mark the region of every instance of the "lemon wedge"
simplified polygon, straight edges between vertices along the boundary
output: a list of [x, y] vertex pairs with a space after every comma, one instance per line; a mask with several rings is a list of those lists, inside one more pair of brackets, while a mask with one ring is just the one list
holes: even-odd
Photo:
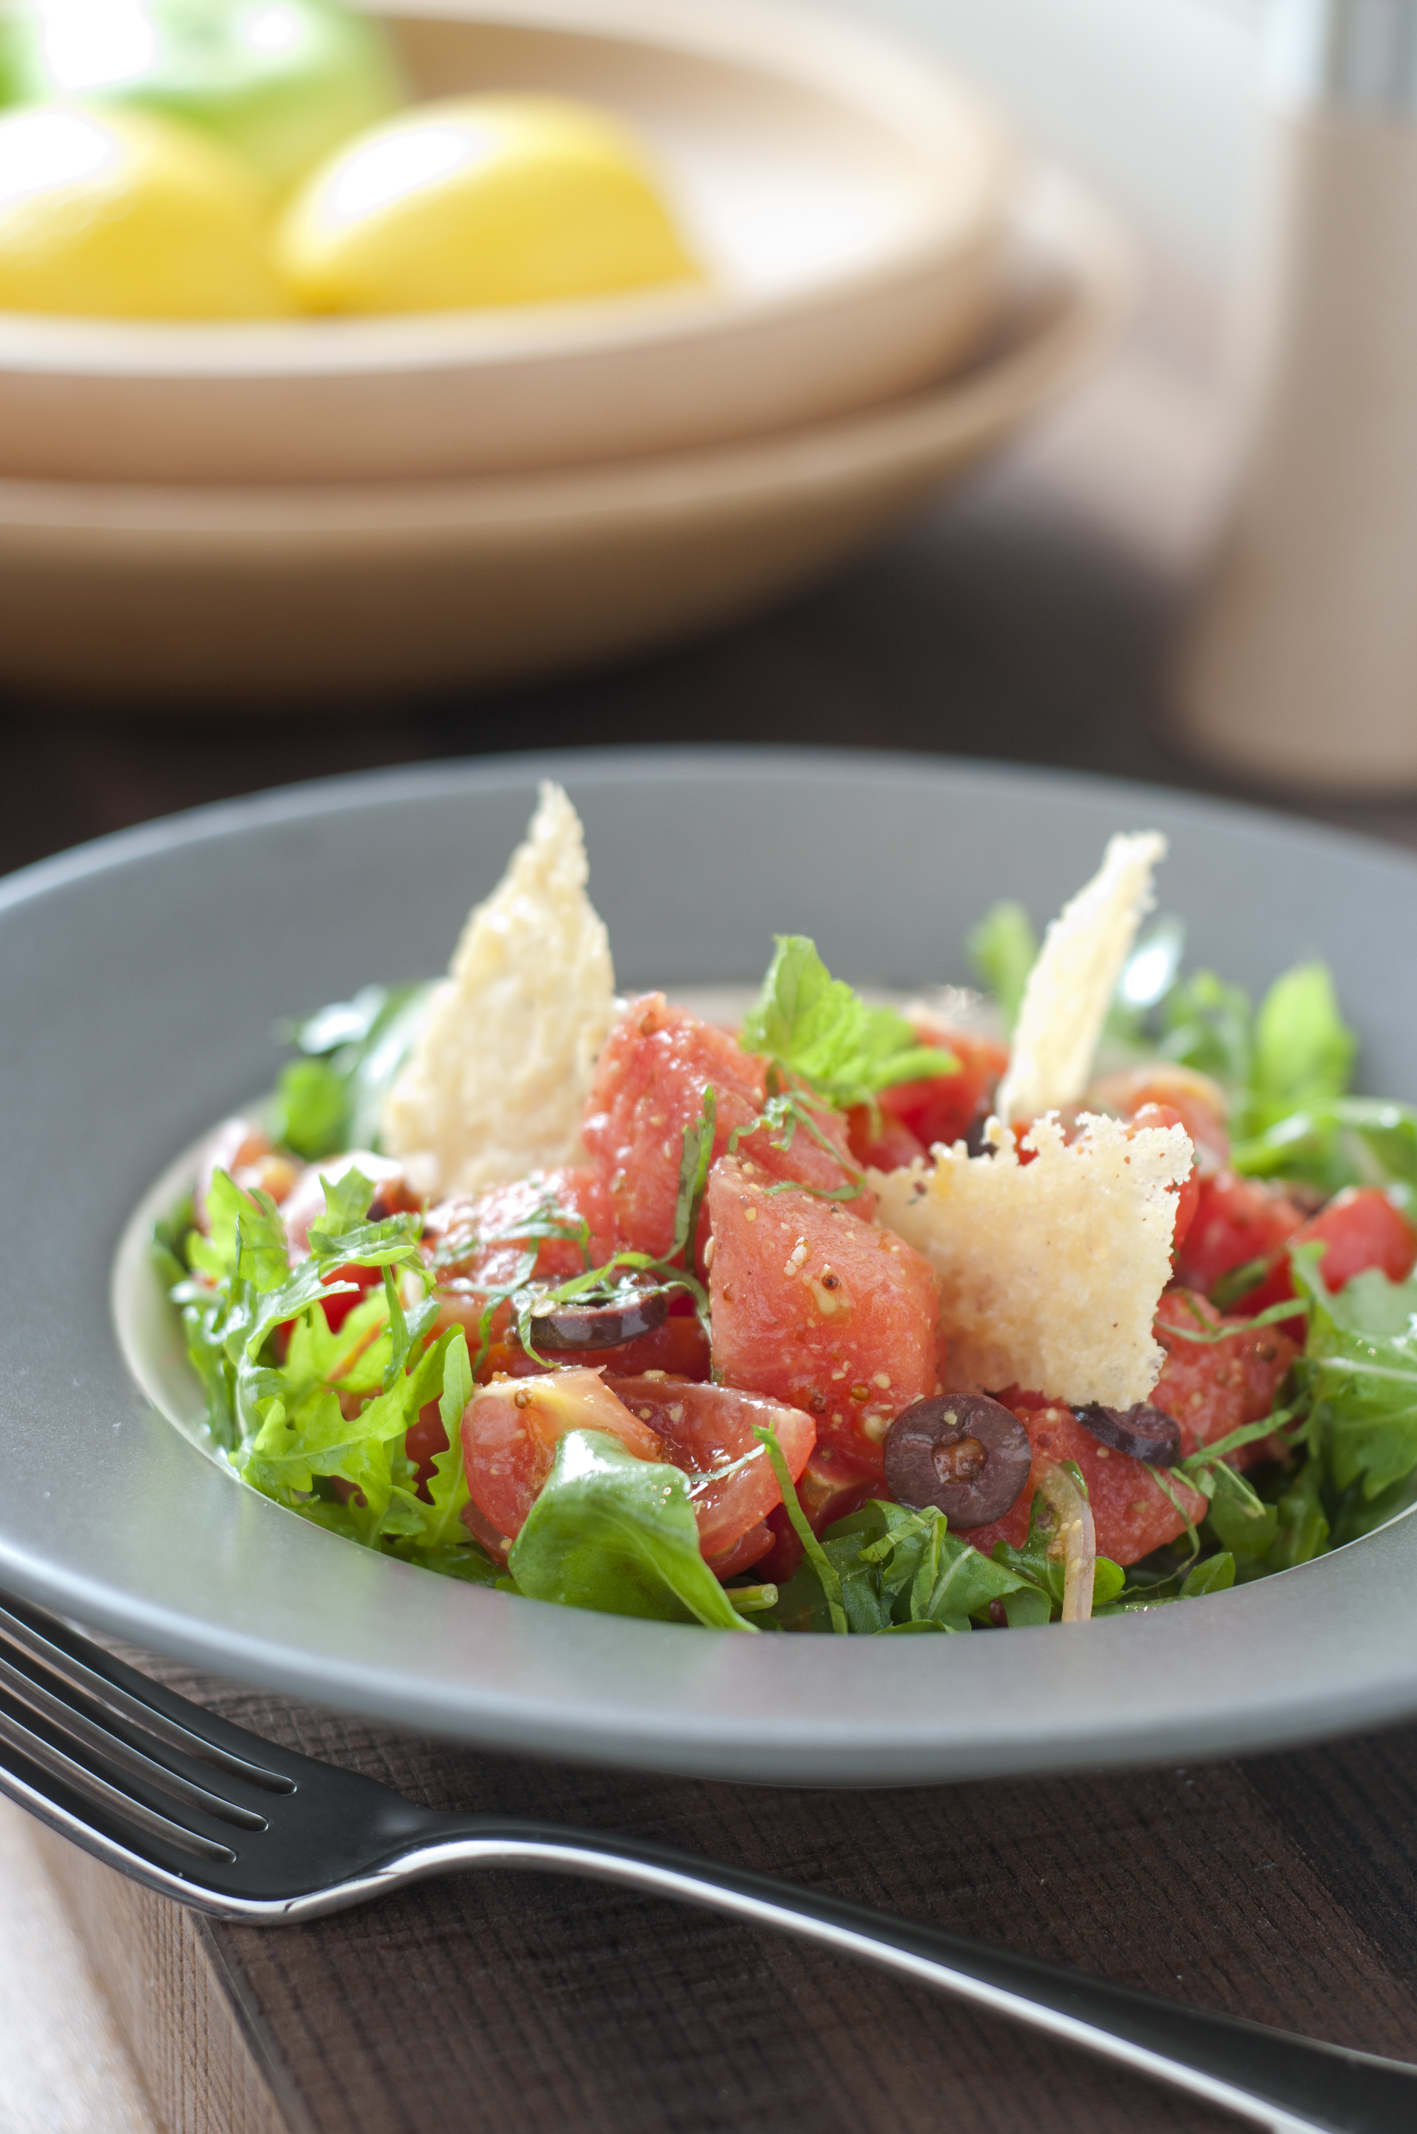
[[701, 278], [661, 196], [647, 156], [631, 132], [608, 114], [570, 100], [528, 95], [487, 95], [418, 106], [350, 141], [316, 172], [291, 204], [277, 230], [276, 257], [295, 294], [312, 311], [364, 313], [513, 305], [579, 298]]
[[232, 320], [288, 313], [291, 306], [270, 260], [262, 191], [233, 158], [206, 138], [166, 120], [135, 112], [92, 111], [70, 106], [34, 106], [0, 115], [0, 309], [130, 318]]

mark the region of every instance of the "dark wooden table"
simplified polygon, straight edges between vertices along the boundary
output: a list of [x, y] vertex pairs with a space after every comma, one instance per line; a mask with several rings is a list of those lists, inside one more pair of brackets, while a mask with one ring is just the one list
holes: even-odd
[[[432, 1884], [328, 1922], [272, 1933], [197, 1925], [47, 1840], [46, 1855], [93, 1949], [163, 2124], [174, 2134], [564, 2134], [904, 2134], [947, 2126], [959, 2134], [1117, 2134], [1231, 2124], [1069, 2052], [828, 1957], [701, 1915], [585, 1884], [497, 1875]], [[0, 868], [174, 809], [280, 782], [386, 763], [569, 743], [764, 741], [921, 749], [1084, 768], [1223, 790], [1169, 739], [1166, 672], [1202, 512], [1173, 509], [1207, 425], [1204, 370], [1184, 350], [1169, 374], [1119, 373], [1068, 423], [828, 586], [724, 637], [627, 670], [498, 699], [446, 697], [248, 719], [13, 702], [0, 731]], [[369, 1772], [432, 1805], [546, 1815], [665, 1838], [1176, 1996], [1382, 2052], [1417, 2058], [1417, 1729], [1228, 1765], [882, 1793], [748, 1789], [505, 1760], [404, 1737], [168, 1669], [169, 1678], [272, 1736]], [[1417, 844], [1417, 801], [1337, 805], [1310, 795], [1306, 811]], [[1154, 449], [1138, 450], [1137, 390]]]

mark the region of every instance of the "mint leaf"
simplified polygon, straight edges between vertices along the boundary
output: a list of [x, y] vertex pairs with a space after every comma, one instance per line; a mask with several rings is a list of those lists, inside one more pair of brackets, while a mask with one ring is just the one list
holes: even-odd
[[893, 1008], [867, 1006], [848, 984], [832, 978], [810, 939], [802, 936], [777, 936], [775, 953], [758, 1001], [744, 1023], [739, 1040], [746, 1049], [766, 1057], [789, 1075], [804, 1081], [838, 1110], [869, 1102], [879, 1091], [902, 1083], [958, 1072], [958, 1063], [945, 1050], [919, 1045], [910, 1024]]
[[983, 987], [997, 999], [1007, 1030], [1013, 1030], [1028, 979], [1040, 947], [1028, 911], [1017, 901], [1003, 900], [992, 905], [968, 937], [967, 949]]
[[713, 1628], [742, 1631], [757, 1628], [740, 1616], [702, 1557], [687, 1479], [676, 1467], [637, 1458], [612, 1435], [596, 1431], [571, 1431], [559, 1443], [555, 1463], [510, 1552], [509, 1567], [519, 1592], [544, 1601], [660, 1621], [699, 1622]]

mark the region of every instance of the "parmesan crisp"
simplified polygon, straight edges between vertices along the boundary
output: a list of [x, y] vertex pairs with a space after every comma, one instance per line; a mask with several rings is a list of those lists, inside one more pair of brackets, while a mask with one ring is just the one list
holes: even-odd
[[1112, 836], [1099, 871], [1071, 900], [1051, 924], [1028, 979], [1012, 1041], [1010, 1065], [998, 1092], [997, 1113], [1006, 1123], [1025, 1120], [1078, 1101], [1088, 1084], [1093, 1059], [1118, 979], [1134, 941], [1141, 918], [1152, 906], [1152, 869], [1165, 855], [1168, 843], [1159, 832]]
[[1013, 1385], [1070, 1403], [1125, 1408], [1148, 1398], [1166, 1359], [1151, 1330], [1156, 1306], [1169, 1277], [1177, 1188], [1191, 1171], [1192, 1144], [1181, 1126], [1132, 1131], [1107, 1117], [1084, 1115], [1079, 1139], [1068, 1145], [1056, 1116], [1038, 1119], [1022, 1143], [1036, 1158], [1021, 1164], [1012, 1136], [991, 1122], [994, 1152], [971, 1159], [962, 1142], [896, 1172], [867, 1174], [880, 1199], [877, 1221], [897, 1232], [929, 1261], [940, 1279], [946, 1386], [953, 1391], [998, 1391]]
[[384, 1150], [432, 1173], [438, 1191], [474, 1191], [520, 1178], [529, 1171], [586, 1161], [579, 1128], [595, 1060], [615, 1020], [614, 977], [606, 930], [585, 894], [588, 871], [581, 822], [561, 786], [543, 781], [536, 815], [495, 893], [470, 913], [446, 979], [435, 989], [411, 1055], [384, 1102], [381, 1127]]

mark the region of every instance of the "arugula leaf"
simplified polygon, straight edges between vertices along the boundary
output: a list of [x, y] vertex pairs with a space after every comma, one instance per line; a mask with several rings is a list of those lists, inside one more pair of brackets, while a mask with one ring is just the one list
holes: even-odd
[[1259, 1133], [1292, 1114], [1345, 1094], [1357, 1049], [1355, 1038], [1342, 1022], [1330, 972], [1323, 963], [1302, 964], [1274, 981], [1255, 1018], [1253, 1058], [1243, 1124], [1248, 1134]]
[[[325, 1226], [311, 1229], [309, 1256], [292, 1269], [279, 1212], [265, 1194], [247, 1196], [219, 1172], [209, 1197], [213, 1234], [186, 1241], [192, 1272], [170, 1291], [181, 1308], [189, 1353], [207, 1392], [209, 1426], [241, 1478], [300, 1515], [366, 1545], [392, 1548], [463, 1576], [482, 1576], [459, 1532], [458, 1514], [467, 1498], [456, 1425], [472, 1386], [465, 1334], [456, 1327], [429, 1344], [438, 1309], [418, 1248], [419, 1218], [407, 1214], [372, 1224], [366, 1219], [373, 1188], [354, 1168], [327, 1186]], [[450, 1424], [448, 1449], [436, 1460], [427, 1498], [418, 1496], [416, 1472], [403, 1444], [421, 1409], [437, 1397]], [[382, 1289], [359, 1300], [337, 1331], [331, 1328], [321, 1304], [356, 1287], [335, 1278], [342, 1269], [360, 1266], [382, 1270]], [[412, 1271], [424, 1294], [408, 1303], [394, 1269]]]
[[639, 1459], [607, 1432], [572, 1430], [560, 1442], [555, 1463], [511, 1550], [508, 1564], [518, 1591], [533, 1598], [610, 1613], [666, 1621], [697, 1621], [713, 1628], [743, 1631], [757, 1628], [740, 1616], [702, 1557], [687, 1480], [676, 1467]]
[[[954, 1634], [971, 1630], [973, 1617], [987, 1620], [991, 1603], [1002, 1600], [1006, 1608], [1029, 1587], [1027, 1577], [984, 1556], [963, 1537], [948, 1532], [945, 1515], [933, 1507], [923, 1511], [873, 1499], [852, 1515], [833, 1524], [811, 1547], [797, 1573], [782, 1590], [773, 1613], [777, 1626], [790, 1631], [825, 1631], [836, 1626], [859, 1636], [934, 1629]], [[1051, 1610], [1045, 1597], [1040, 1619], [1046, 1621]], [[784, 1496], [790, 1511], [795, 1497]]]
[[1291, 1178], [1312, 1184], [1329, 1196], [1349, 1185], [1374, 1185], [1391, 1192], [1399, 1204], [1409, 1208], [1417, 1197], [1417, 1109], [1390, 1100], [1351, 1096], [1343, 1096], [1290, 1113], [1260, 1133], [1234, 1144], [1231, 1161], [1233, 1169], [1254, 1176]]
[[1314, 1398], [1307, 1434], [1311, 1453], [1322, 1453], [1335, 1489], [1341, 1493], [1357, 1482], [1368, 1501], [1406, 1479], [1417, 1467], [1417, 1279], [1393, 1284], [1376, 1268], [1358, 1275], [1336, 1296], [1327, 1291], [1318, 1270], [1318, 1249], [1304, 1248], [1290, 1256], [1298, 1289], [1310, 1300], [1310, 1329], [1303, 1369]]
[[311, 1492], [316, 1476], [343, 1478], [363, 1497], [359, 1521], [365, 1539], [372, 1541], [385, 1531], [419, 1532], [423, 1526], [420, 1507], [410, 1484], [412, 1469], [401, 1449], [405, 1433], [417, 1421], [421, 1408], [438, 1395], [443, 1385], [445, 1353], [455, 1334], [451, 1329], [424, 1353], [411, 1373], [400, 1373], [391, 1385], [347, 1418], [334, 1388], [321, 1383], [291, 1411], [279, 1393], [268, 1402], [260, 1428], [237, 1470], [243, 1478], [280, 1502], [292, 1505], [295, 1495]]
[[744, 1023], [739, 1040], [746, 1049], [771, 1059], [781, 1070], [805, 1082], [838, 1110], [869, 1102], [876, 1093], [897, 1084], [955, 1073], [959, 1064], [946, 1050], [919, 1045], [909, 1022], [893, 1008], [868, 1006], [848, 985], [831, 977], [810, 939], [802, 936], [775, 936], [776, 950], [758, 1001]]
[[864, 1560], [879, 1562], [882, 1589], [892, 1600], [896, 1623], [932, 1621], [948, 1632], [968, 1631], [971, 1618], [988, 1610], [990, 1603], [1018, 1592], [1027, 1582], [1018, 1574], [984, 1556], [963, 1537], [948, 1532], [946, 1516], [934, 1506], [919, 1511], [874, 1500], [869, 1510], [879, 1515], [886, 1532], [861, 1550]]
[[318, 1228], [328, 1236], [337, 1236], [351, 1230], [364, 1221], [374, 1195], [374, 1184], [360, 1172], [357, 1166], [353, 1166], [336, 1182], [322, 1176], [320, 1181], [325, 1204], [325, 1215]]
[[1017, 1019], [1027, 981], [1040, 947], [1031, 919], [1023, 905], [1013, 900], [1003, 900], [992, 905], [967, 938], [967, 949], [983, 988], [997, 999], [1007, 1031], [1011, 1031]]
[[463, 1534], [460, 1513], [470, 1498], [460, 1433], [461, 1417], [472, 1396], [473, 1382], [465, 1331], [456, 1328], [444, 1352], [442, 1389], [439, 1399], [440, 1416], [448, 1441], [446, 1449], [432, 1458], [433, 1473], [427, 1484], [430, 1501], [422, 1508], [422, 1527], [418, 1540], [425, 1563], [432, 1552], [443, 1552]]
[[1259, 1516], [1252, 1516], [1248, 1508], [1232, 1497], [1219, 1496], [1212, 1501], [1205, 1523], [1207, 1534], [1217, 1540], [1237, 1564], [1239, 1575], [1245, 1577], [1256, 1575], [1256, 1567], [1263, 1565], [1266, 1572], [1278, 1537], [1278, 1513], [1275, 1504], [1265, 1504]]
[[256, 1280], [260, 1269], [270, 1278], [256, 1283], [258, 1287], [273, 1287], [289, 1275], [289, 1262], [283, 1225], [273, 1203], [264, 1195], [261, 1202], [242, 1192], [226, 1172], [216, 1171], [207, 1194], [209, 1235], [193, 1232], [187, 1253], [190, 1266], [217, 1282], [240, 1273], [248, 1280]]
[[1276, 1538], [1268, 1560], [1272, 1570], [1288, 1569], [1309, 1561], [1326, 1551], [1330, 1544], [1330, 1525], [1325, 1508], [1323, 1467], [1320, 1461], [1310, 1460], [1279, 1499], [1276, 1508]]

